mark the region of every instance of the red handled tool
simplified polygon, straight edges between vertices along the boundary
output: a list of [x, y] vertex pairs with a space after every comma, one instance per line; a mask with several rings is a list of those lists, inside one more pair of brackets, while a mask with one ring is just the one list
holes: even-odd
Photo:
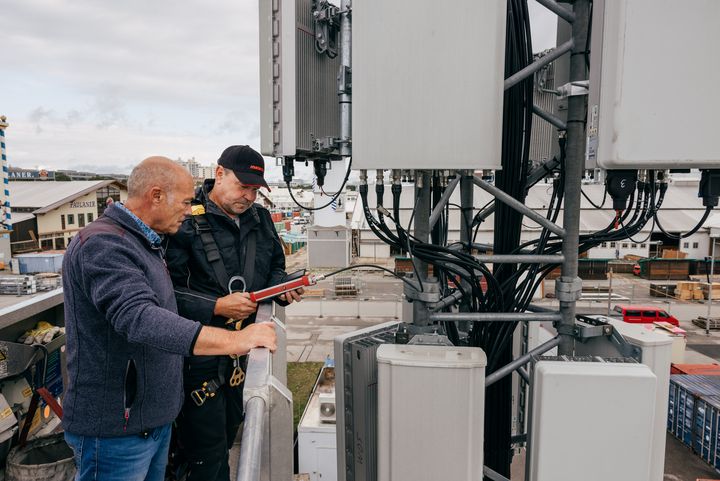
[[325, 275], [302, 275], [301, 277], [288, 281], [283, 282], [274, 286], [249, 293], [250, 299], [254, 302], [258, 302], [278, 296], [289, 291], [304, 287], [315, 285], [319, 281], [324, 279]]

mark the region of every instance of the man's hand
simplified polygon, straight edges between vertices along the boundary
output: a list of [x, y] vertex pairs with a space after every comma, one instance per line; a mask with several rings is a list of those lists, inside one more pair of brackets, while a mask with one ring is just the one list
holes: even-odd
[[302, 299], [301, 295], [304, 293], [304, 289], [302, 287], [297, 289], [283, 294], [279, 296], [279, 299], [286, 302], [290, 304], [294, 301], [300, 302]]
[[248, 353], [252, 348], [265, 347], [274, 353], [277, 348], [277, 338], [275, 330], [275, 324], [272, 322], [264, 322], [257, 324], [251, 324], [240, 331], [235, 332], [238, 343], [239, 350], [237, 354], [243, 355]]
[[193, 350], [193, 355], [228, 355], [232, 354], [245, 355], [253, 348], [266, 347], [273, 353], [277, 348], [277, 340], [274, 322], [265, 322], [257, 324], [252, 324], [239, 331], [231, 331], [226, 329], [208, 326], [202, 326]]
[[249, 299], [249, 293], [243, 292], [237, 292], [217, 299], [213, 314], [240, 321], [247, 318], [257, 310], [257, 304]]

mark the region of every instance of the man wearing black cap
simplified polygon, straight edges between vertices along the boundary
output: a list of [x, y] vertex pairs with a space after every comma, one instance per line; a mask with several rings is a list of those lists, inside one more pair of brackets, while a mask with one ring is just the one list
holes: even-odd
[[[248, 293], [282, 282], [286, 275], [284, 253], [269, 212], [254, 202], [259, 188], [268, 187], [264, 177], [264, 161], [261, 155], [247, 145], [230, 146], [220, 155], [215, 179], [206, 179], [193, 200], [192, 216], [168, 242], [167, 261], [175, 289], [179, 313], [183, 316], [211, 326], [239, 329], [253, 322], [257, 306], [249, 297]], [[182, 455], [188, 462], [188, 481], [229, 481], [228, 454], [243, 418], [242, 398], [244, 359], [236, 361], [226, 356], [200, 357], [186, 357], [184, 372], [185, 402], [177, 423]], [[300, 298], [301, 291], [281, 296], [277, 301], [285, 305]], [[242, 275], [245, 285], [238, 281], [229, 286], [230, 278]]]

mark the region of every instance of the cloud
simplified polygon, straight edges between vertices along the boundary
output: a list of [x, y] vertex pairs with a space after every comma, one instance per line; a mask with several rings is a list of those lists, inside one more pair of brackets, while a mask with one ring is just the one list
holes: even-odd
[[[186, 158], [194, 156], [203, 163], [213, 162], [227, 145], [241, 143], [259, 147], [258, 0], [186, 0], [182, 2], [166, 0], [122, 0], [3, 0], [0, 27], [3, 37], [2, 75], [0, 79], [0, 105], [11, 124], [6, 136], [11, 165], [26, 167], [42, 165], [54, 169], [92, 167], [99, 172], [128, 172], [135, 163], [148, 155], [157, 154]], [[536, 51], [554, 45], [556, 18], [542, 7], [530, 1]], [[280, 169], [269, 159], [269, 175], [280, 177]], [[305, 176], [308, 170], [298, 165], [298, 175]]]

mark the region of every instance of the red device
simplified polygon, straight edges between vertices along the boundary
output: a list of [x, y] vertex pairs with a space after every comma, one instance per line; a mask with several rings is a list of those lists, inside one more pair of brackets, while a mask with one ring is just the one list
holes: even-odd
[[249, 294], [250, 298], [253, 302], [257, 302], [269, 299], [277, 296], [289, 291], [304, 287], [315, 285], [319, 281], [326, 277], [323, 275], [311, 275], [302, 275], [301, 277], [272, 286]]

